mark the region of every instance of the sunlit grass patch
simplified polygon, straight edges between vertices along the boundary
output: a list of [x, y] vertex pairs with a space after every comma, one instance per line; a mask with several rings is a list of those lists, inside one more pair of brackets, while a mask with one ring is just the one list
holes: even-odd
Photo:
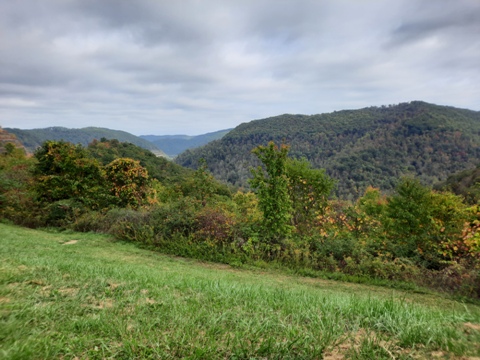
[[289, 276], [271, 271], [240, 270], [167, 256], [137, 248], [133, 245], [111, 241], [108, 237], [92, 234], [50, 233], [0, 225], [0, 310], [1, 318], [0, 329], [1, 357], [8, 359], [78, 358], [91, 359], [116, 358], [163, 358], [221, 359], [270, 358], [292, 359], [389, 358], [432, 358], [432, 354], [445, 356], [480, 356], [480, 311], [477, 306], [461, 304], [439, 296], [414, 294], [367, 286]]

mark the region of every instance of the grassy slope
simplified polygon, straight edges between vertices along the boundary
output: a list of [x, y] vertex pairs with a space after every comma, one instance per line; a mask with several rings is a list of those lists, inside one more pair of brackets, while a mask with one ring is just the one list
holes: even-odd
[[129, 359], [162, 358], [220, 359], [231, 358], [322, 358], [327, 359], [354, 358], [360, 359], [423, 358], [459, 358], [466, 355], [480, 355], [480, 308], [472, 305], [466, 306], [437, 296], [404, 293], [373, 287], [287, 276], [268, 272], [237, 270], [224, 266], [207, 264], [162, 255], [137, 248], [131, 244], [113, 242], [103, 235], [68, 233], [57, 234], [31, 230], [0, 224], [0, 359], [86, 358], [90, 359], [111, 358]]

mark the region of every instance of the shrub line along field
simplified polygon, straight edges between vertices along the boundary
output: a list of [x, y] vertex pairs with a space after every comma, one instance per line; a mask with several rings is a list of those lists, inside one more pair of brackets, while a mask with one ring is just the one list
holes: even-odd
[[228, 266], [197, 262], [140, 249], [133, 244], [113, 241], [105, 235], [69, 232], [55, 233], [0, 224], [0, 359], [43, 359], [50, 358], [73, 359], [170, 359], [177, 358], [200, 359], [389, 359], [473, 359], [480, 356], [480, 309], [477, 305], [462, 304], [439, 295], [410, 293], [369, 286], [290, 276], [272, 271], [234, 269]]

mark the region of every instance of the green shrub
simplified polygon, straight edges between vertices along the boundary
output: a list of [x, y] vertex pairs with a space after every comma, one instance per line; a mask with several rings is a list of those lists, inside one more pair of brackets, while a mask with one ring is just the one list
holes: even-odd
[[33, 173], [35, 178], [34, 187], [38, 199], [43, 203], [52, 203], [56, 201], [72, 199], [92, 209], [97, 209], [105, 206], [106, 195], [106, 191], [104, 187], [104, 174], [98, 162], [94, 159], [79, 145], [75, 145], [62, 141], [46, 141], [35, 153], [36, 162]]
[[155, 205], [150, 211], [150, 224], [153, 228], [156, 237], [158, 238], [169, 239], [174, 237], [174, 235], [179, 235], [187, 237], [194, 233], [196, 224], [196, 215], [201, 205], [196, 199], [184, 197], [170, 203]]
[[150, 213], [146, 211], [137, 211], [130, 209], [117, 209], [117, 210], [109, 212], [106, 217], [106, 221], [111, 224], [109, 231], [109, 233], [120, 239], [128, 241], [135, 242], [142, 244], [153, 244], [155, 237], [153, 226], [150, 223]]
[[123, 207], [130, 207], [135, 209], [148, 203], [148, 197], [150, 190], [150, 181], [147, 170], [141, 166], [139, 161], [127, 158], [117, 158], [107, 165], [104, 169], [105, 170], [106, 184], [112, 197], [112, 202], [118, 206]]
[[345, 265], [342, 270], [344, 272], [351, 275], [362, 275], [377, 279], [383, 279], [399, 281], [413, 281], [418, 282], [418, 277], [420, 273], [419, 268], [407, 260], [403, 259], [397, 259], [393, 260], [380, 257], [374, 257], [370, 255], [363, 255], [365, 256], [355, 258], [349, 257], [345, 257]]
[[49, 203], [44, 205], [42, 213], [45, 225], [50, 226], [62, 228], [66, 228], [75, 223], [75, 222], [81, 215], [87, 211], [87, 210], [83, 204], [73, 199], [65, 199]]
[[32, 167], [35, 165], [35, 159], [26, 157], [24, 152], [19, 149], [10, 149], [11, 150], [0, 155], [0, 218], [8, 219], [16, 224], [29, 227], [33, 227], [42, 226], [41, 212], [38, 205], [34, 199], [34, 193], [31, 188], [33, 178], [31, 172]]
[[417, 279], [418, 283], [428, 287], [472, 298], [480, 298], [480, 263], [473, 264], [466, 261], [462, 261], [458, 262], [451, 262], [448, 266], [441, 270], [422, 270], [422, 276]]
[[202, 208], [195, 216], [195, 238], [199, 240], [210, 240], [221, 243], [233, 242], [235, 238], [235, 220], [232, 214], [218, 206], [216, 207], [207, 206]]

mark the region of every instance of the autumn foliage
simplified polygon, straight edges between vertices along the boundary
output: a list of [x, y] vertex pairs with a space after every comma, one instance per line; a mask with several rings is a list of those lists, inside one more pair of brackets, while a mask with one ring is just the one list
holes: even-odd
[[[217, 182], [204, 162], [196, 171], [184, 171], [134, 149], [135, 158], [112, 155], [116, 152], [131, 150], [134, 145], [125, 146], [118, 142], [101, 141], [88, 148], [60, 141], [47, 141], [30, 157], [11, 147], [0, 155], [0, 218], [31, 227], [52, 226], [83, 231], [107, 232], [119, 238], [155, 248], [167, 253], [233, 264], [276, 264], [309, 274], [319, 271], [340, 274], [356, 279], [371, 278], [413, 283], [472, 297], [480, 297], [480, 209], [478, 204], [466, 204], [461, 197], [448, 192], [434, 191], [413, 178], [400, 178], [394, 192], [386, 194], [371, 186], [355, 202], [330, 198], [336, 183], [323, 170], [313, 169], [306, 159], [294, 159], [288, 156], [289, 146], [270, 143], [252, 150], [262, 165], [252, 170], [251, 191], [230, 188]], [[156, 175], [153, 179], [143, 164], [147, 164]]]

